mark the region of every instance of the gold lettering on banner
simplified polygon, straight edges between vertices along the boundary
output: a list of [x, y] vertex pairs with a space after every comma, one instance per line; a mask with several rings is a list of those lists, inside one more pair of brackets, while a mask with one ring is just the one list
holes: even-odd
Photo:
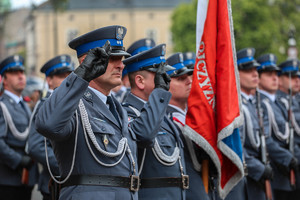
[[197, 59], [197, 63], [196, 67], [197, 71], [197, 78], [199, 82], [199, 85], [203, 92], [208, 102], [212, 107], [213, 110], [215, 107], [215, 97], [214, 93], [210, 79], [208, 75], [207, 66], [205, 60], [205, 54], [204, 49], [205, 51], [205, 45], [203, 41], [201, 41], [200, 46], [198, 52]]

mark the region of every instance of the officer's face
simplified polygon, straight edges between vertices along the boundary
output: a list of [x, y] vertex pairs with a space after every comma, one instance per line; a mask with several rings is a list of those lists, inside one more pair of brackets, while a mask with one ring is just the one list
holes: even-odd
[[247, 94], [250, 94], [252, 90], [256, 88], [258, 85], [258, 73], [255, 67], [247, 70], [239, 70], [240, 80], [240, 82], [241, 90]]
[[171, 92], [172, 96], [172, 97], [171, 101], [183, 103], [186, 103], [191, 89], [191, 85], [192, 81], [191, 80], [192, 77], [187, 74], [177, 77], [171, 78], [170, 87], [169, 91]]
[[[287, 75], [281, 75], [279, 79], [279, 89], [286, 93], [288, 93], [289, 89], [290, 82], [289, 80], [289, 76]], [[299, 76], [292, 76], [291, 79], [292, 94], [297, 94], [295, 93], [299, 92], [298, 77]]]
[[273, 94], [278, 90], [278, 76], [276, 71], [265, 71], [260, 74], [259, 85], [260, 89], [261, 89], [270, 93]]
[[46, 77], [46, 79], [50, 89], [54, 89], [60, 86], [60, 85], [63, 81], [70, 73], [71, 72], [67, 72], [65, 73], [57, 74], [55, 75]]
[[109, 91], [115, 87], [121, 85], [122, 83], [122, 72], [124, 68], [124, 65], [122, 61], [123, 56], [112, 56], [109, 58], [109, 62], [105, 73], [92, 81], [90, 82], [94, 82], [103, 89], [107, 91]]
[[4, 89], [5, 89], [17, 95], [20, 95], [24, 88], [25, 88], [26, 84], [26, 77], [23, 71], [8, 71], [10, 72], [5, 72], [4, 80], [3, 81]]

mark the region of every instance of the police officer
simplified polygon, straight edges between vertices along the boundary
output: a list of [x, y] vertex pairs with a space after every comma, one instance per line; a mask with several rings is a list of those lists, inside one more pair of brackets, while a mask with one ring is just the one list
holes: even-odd
[[62, 83], [43, 104], [38, 112], [36, 120], [37, 131], [50, 139], [53, 145], [54, 152], [58, 162], [61, 175], [61, 184], [60, 199], [138, 199], [137, 193], [139, 182], [136, 152], [136, 141], [151, 142], [156, 135], [152, 132], [158, 129], [161, 120], [170, 98], [170, 94], [164, 89], [168, 83], [164, 73], [155, 75], [156, 88], [150, 96], [149, 101], [140, 116], [128, 128], [128, 118], [127, 113], [121, 106], [118, 101], [110, 95], [111, 89], [121, 84], [121, 76], [124, 66], [122, 62], [123, 56], [129, 56], [123, 46], [123, 39], [126, 33], [126, 28], [122, 26], [107, 26], [90, 32], [76, 38], [69, 43], [70, 47], [76, 50], [80, 65]]
[[184, 53], [183, 54], [183, 64], [189, 69], [194, 69], [194, 67], [196, 59], [196, 54], [193, 52], [186, 52]]
[[185, 118], [187, 110], [187, 100], [191, 89], [192, 77], [193, 69], [189, 69], [184, 65], [183, 60], [183, 53], [177, 53], [172, 55], [167, 59], [167, 63], [176, 69], [166, 72], [171, 76], [170, 91], [172, 95], [167, 111], [168, 115], [177, 128], [180, 134], [180, 136], [184, 144], [184, 154], [187, 173], [189, 176], [190, 186], [186, 193], [186, 199], [192, 200], [193, 199], [209, 199], [209, 198], [204, 188], [201, 175], [201, 162], [199, 159], [201, 152], [197, 146], [187, 137], [184, 136], [182, 132], [185, 124]]
[[37, 169], [32, 160], [25, 152], [25, 146], [29, 132], [29, 125], [31, 112], [27, 104], [23, 100], [21, 94], [26, 84], [26, 77], [24, 73], [24, 59], [18, 55], [14, 55], [7, 58], [0, 63], [0, 73], [3, 78], [4, 93], [0, 98], [0, 150], [0, 189], [1, 199], [23, 199], [30, 200], [32, 189], [37, 179]]
[[[47, 157], [49, 164], [50, 169], [48, 169], [46, 158], [45, 146], [44, 137], [36, 131], [35, 122], [36, 112], [45, 100], [43, 97], [40, 102], [36, 107], [33, 113], [32, 123], [28, 140], [28, 151], [29, 155], [42, 165], [43, 169], [39, 177], [38, 188], [41, 192], [43, 196], [43, 200], [51, 200], [51, 194], [48, 188], [50, 177], [48, 170], [51, 170], [54, 175], [58, 176], [59, 172], [58, 165], [49, 140], [47, 142]], [[43, 65], [40, 71], [45, 74], [47, 83], [49, 88], [47, 92], [46, 97], [47, 98], [51, 95], [54, 89], [58, 87], [61, 83], [74, 69], [73, 63], [71, 61], [71, 57], [68, 55], [60, 55], [51, 59]]]
[[[122, 85], [119, 86], [113, 89], [113, 91], [112, 91], [114, 96], [119, 102], [123, 102], [123, 101], [129, 93], [130, 91], [130, 85], [128, 77], [128, 74], [125, 67], [124, 71], [123, 69], [122, 78]], [[148, 38], [144, 38], [134, 42], [134, 43], [130, 45], [127, 51], [132, 56], [133, 56], [137, 54], [150, 49], [155, 46], [155, 43], [153, 39]]]
[[[293, 189], [291, 185], [289, 175], [291, 170], [297, 171], [297, 159], [289, 152], [288, 147], [288, 138], [289, 132], [287, 118], [287, 112], [285, 112], [276, 95], [276, 92], [278, 88], [278, 69], [276, 65], [277, 57], [273, 54], [262, 55], [258, 60], [261, 65], [258, 69], [259, 75], [259, 87], [261, 95], [262, 103], [262, 107], [264, 119], [264, 123], [268, 122], [268, 126], [264, 126], [266, 137], [272, 136], [273, 141], [271, 145], [267, 145], [269, 152], [271, 160], [271, 165], [274, 173], [274, 177], [271, 183], [275, 199], [293, 199], [292, 191]], [[280, 149], [280, 153], [275, 151]], [[276, 147], [278, 145], [281, 147]]]
[[[139, 199], [185, 199], [185, 190], [188, 186], [188, 179], [186, 175], [183, 149], [183, 145], [178, 132], [176, 128], [166, 115], [161, 120], [161, 125], [158, 129], [154, 130], [156, 137], [150, 145], [144, 142], [139, 144], [139, 149], [138, 153], [139, 157], [139, 163], [141, 175], [141, 188], [139, 192]], [[158, 73], [162, 70], [168, 71], [172, 68], [165, 64], [165, 59], [164, 57], [166, 50], [165, 44], [161, 44], [157, 46], [124, 60], [131, 85], [131, 92], [124, 101], [125, 102], [124, 107], [127, 109], [129, 117], [133, 119], [139, 116], [145, 105], [147, 105], [150, 100], [151, 96], [149, 96], [155, 87], [153, 80], [156, 80], [154, 72]], [[169, 91], [169, 85], [166, 85], [165, 89]], [[170, 79], [168, 75], [166, 78]]]
[[[276, 93], [277, 97], [284, 108], [286, 113], [290, 113], [290, 116], [288, 116], [288, 121], [290, 126], [293, 130], [294, 141], [291, 142], [295, 144], [295, 149], [299, 149], [295, 153], [295, 155], [298, 160], [298, 166], [300, 159], [299, 154], [297, 157], [297, 152], [299, 152], [300, 136], [300, 106], [295, 98], [295, 94], [299, 91], [298, 84], [298, 77], [299, 59], [290, 59], [280, 64], [281, 71], [279, 74], [279, 89]], [[299, 171], [296, 175], [296, 190], [292, 192], [295, 200], [300, 194], [300, 176]], [[291, 105], [291, 113], [289, 111]], [[298, 168], [299, 170], [299, 165]]]

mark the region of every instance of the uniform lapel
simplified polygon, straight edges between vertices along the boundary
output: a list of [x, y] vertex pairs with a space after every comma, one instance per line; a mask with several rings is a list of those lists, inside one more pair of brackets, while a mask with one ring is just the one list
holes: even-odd
[[94, 94], [92, 90], [88, 89], [87, 90], [84, 94], [83, 98], [88, 102], [96, 109], [98, 113], [100, 113], [107, 119], [113, 123], [120, 128], [120, 125], [115, 118], [108, 108], [96, 95], [97, 94]]

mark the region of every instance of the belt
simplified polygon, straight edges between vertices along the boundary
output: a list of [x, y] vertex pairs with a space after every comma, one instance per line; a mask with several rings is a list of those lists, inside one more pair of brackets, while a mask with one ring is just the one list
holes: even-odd
[[132, 191], [138, 191], [140, 186], [140, 180], [138, 176], [132, 175], [129, 177], [118, 176], [106, 175], [73, 175], [69, 177], [69, 178], [66, 182], [61, 185], [61, 187], [64, 187], [78, 185], [89, 185], [106, 186], [117, 187], [128, 188]]
[[159, 178], [142, 178], [141, 181], [141, 188], [150, 188], [167, 187], [179, 187], [183, 189], [188, 189], [189, 187], [189, 176], [187, 175], [182, 175], [182, 177], [177, 177]]

